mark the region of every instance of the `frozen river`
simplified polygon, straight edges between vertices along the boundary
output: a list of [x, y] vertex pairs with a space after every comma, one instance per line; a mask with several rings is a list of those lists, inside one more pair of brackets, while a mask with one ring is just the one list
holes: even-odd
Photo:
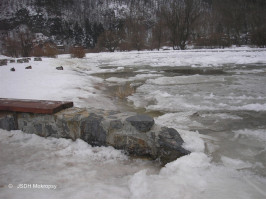
[[[156, 161], [148, 161], [129, 158], [122, 153], [111, 148], [93, 148], [81, 141], [72, 142], [64, 139], [45, 139], [17, 132], [11, 132], [1, 131], [0, 138], [0, 192], [0, 197], [8, 198], [12, 197], [97, 198], [266, 198], [266, 82], [266, 49], [239, 49], [192, 51], [142, 52], [87, 54], [87, 58], [81, 60], [62, 57], [56, 60], [50, 60], [55, 66], [61, 64], [66, 67], [67, 76], [73, 76], [72, 91], [68, 92], [64, 91], [57, 96], [53, 94], [49, 99], [58, 98], [73, 100], [78, 106], [86, 106], [90, 102], [92, 107], [102, 107], [124, 111], [135, 111], [154, 115], [156, 123], [176, 128], [185, 141], [184, 147], [191, 151], [190, 155], [181, 158], [161, 168]], [[22, 183], [43, 183], [57, 185], [57, 189], [52, 191], [25, 189], [11, 189], [4, 187], [8, 182], [16, 185]], [[2, 92], [0, 97], [15, 97], [12, 93], [6, 95]], [[125, 94], [121, 99], [118, 92]], [[37, 95], [31, 94], [35, 98], [41, 98]], [[21, 93], [20, 98], [24, 97]]]

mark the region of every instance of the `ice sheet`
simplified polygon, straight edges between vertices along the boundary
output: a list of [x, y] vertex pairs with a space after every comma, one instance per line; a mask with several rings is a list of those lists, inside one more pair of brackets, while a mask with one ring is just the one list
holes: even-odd
[[[21, 131], [11, 131], [11, 132], [0, 130], [0, 148], [1, 152], [0, 157], [0, 198], [213, 198], [265, 198], [265, 179], [261, 178], [246, 171], [236, 171], [240, 169], [252, 167], [250, 164], [224, 157], [223, 160], [225, 164], [219, 165], [211, 163], [211, 158], [202, 152], [195, 152], [168, 164], [160, 170], [154, 163], [142, 160], [131, 160], [121, 152], [110, 147], [101, 147], [93, 148], [86, 143], [80, 140], [73, 142], [67, 139], [43, 138], [35, 135], [22, 133]], [[20, 184], [37, 184], [56, 185], [56, 189], [35, 189], [31, 188], [19, 189], [15, 188]], [[8, 184], [12, 184], [14, 188], [8, 188]]]

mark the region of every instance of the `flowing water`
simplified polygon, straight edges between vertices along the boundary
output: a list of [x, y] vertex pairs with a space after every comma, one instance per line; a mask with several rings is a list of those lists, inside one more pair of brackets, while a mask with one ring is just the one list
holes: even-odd
[[[241, 195], [236, 197], [265, 197], [266, 155], [266, 66], [261, 64], [251, 65], [237, 65], [227, 64], [215, 68], [203, 67], [200, 68], [188, 66], [166, 67], [168, 66], [153, 68], [148, 66], [127, 68], [115, 73], [99, 74], [97, 75], [108, 81], [108, 92], [110, 96], [114, 95], [121, 86], [130, 84], [131, 88], [135, 88], [135, 93], [127, 97], [127, 101], [123, 100], [117, 101], [122, 110], [134, 110], [152, 115], [156, 118], [156, 122], [160, 124], [175, 128], [180, 132], [186, 142], [185, 147], [194, 152], [204, 152], [208, 157], [212, 165], [234, 170], [241, 176], [245, 186], [238, 191]], [[220, 185], [220, 189], [234, 194], [236, 187], [226, 182], [231, 181], [226, 171], [224, 179], [224, 185]], [[253, 190], [254, 194], [245, 196], [245, 191], [248, 188]], [[218, 192], [216, 197], [230, 197], [230, 193], [226, 195]], [[200, 141], [192, 141], [200, 139], [204, 140], [204, 147]], [[260, 179], [261, 183], [255, 181], [256, 178]], [[239, 174], [246, 173], [251, 176]], [[202, 197], [215, 197], [206, 195]]]

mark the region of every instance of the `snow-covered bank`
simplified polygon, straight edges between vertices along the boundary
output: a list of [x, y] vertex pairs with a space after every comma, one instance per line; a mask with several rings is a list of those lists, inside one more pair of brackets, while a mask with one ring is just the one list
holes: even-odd
[[[75, 68], [79, 65], [74, 65], [75, 61], [69, 62], [51, 58], [43, 58], [43, 61], [33, 61], [33, 59], [28, 63], [8, 63], [8, 66], [0, 66], [0, 78], [1, 82], [0, 87], [0, 98], [36, 99], [49, 100], [67, 100], [74, 101], [75, 106], [83, 107], [90, 103], [90, 107], [102, 108], [102, 105], [105, 105], [106, 109], [115, 109], [115, 106], [107, 99], [103, 96], [100, 90], [95, 87], [102, 84], [103, 80], [98, 78], [78, 73]], [[56, 67], [60, 66], [63, 65], [64, 70], [56, 70]], [[10, 69], [10, 68], [14, 67], [16, 71], [11, 73]], [[32, 66], [32, 69], [24, 69], [28, 66]]]
[[[223, 164], [219, 165], [211, 164], [209, 157], [203, 153], [197, 152], [191, 154], [169, 164], [161, 170], [149, 161], [131, 160], [122, 153], [109, 147], [103, 147], [93, 148], [86, 143], [80, 140], [74, 142], [64, 139], [46, 138], [41, 138], [35, 135], [25, 134], [19, 131], [13, 131], [9, 132], [0, 130], [0, 148], [1, 152], [0, 157], [0, 186], [0, 198], [214, 198], [265, 198], [264, 187], [266, 183], [265, 179], [255, 176], [248, 172], [235, 170], [250, 166], [245, 163], [236, 164], [237, 160], [225, 158], [225, 167]], [[15, 188], [20, 184], [36, 184], [57, 185], [56, 190], [26, 188], [28, 189], [19, 189]], [[8, 188], [7, 184], [12, 184], [14, 188]]]

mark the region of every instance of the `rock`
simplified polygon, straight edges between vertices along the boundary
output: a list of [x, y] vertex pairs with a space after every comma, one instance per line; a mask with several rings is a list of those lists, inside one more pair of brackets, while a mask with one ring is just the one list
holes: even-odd
[[159, 157], [161, 163], [164, 165], [175, 160], [180, 157], [190, 154], [190, 152], [186, 150], [182, 147], [182, 145], [184, 142], [180, 135], [179, 134], [175, 129], [171, 128], [163, 127], [160, 132], [159, 134], [159, 138], [158, 142], [160, 146], [159, 153], [158, 157]]
[[146, 115], [136, 115], [134, 116], [129, 117], [125, 120], [127, 121], [134, 127], [139, 131], [142, 132], [147, 132], [151, 129], [154, 124], [154, 120], [153, 118]]
[[150, 116], [140, 115], [131, 116], [133, 113], [119, 113], [111, 111], [106, 111], [99, 109], [86, 109], [72, 107], [74, 108], [65, 109], [52, 115], [27, 113], [7, 114], [0, 115], [0, 128], [3, 128], [7, 130], [19, 129], [27, 133], [34, 133], [45, 138], [49, 136], [59, 138], [66, 138], [74, 140], [79, 138], [94, 146], [111, 146], [117, 149], [123, 150], [129, 154], [134, 156], [156, 160], [157, 159], [164, 165], [175, 160], [180, 157], [191, 153], [182, 147], [183, 141], [179, 134], [175, 129], [154, 125], [154, 120]]
[[110, 145], [116, 148], [116, 149], [125, 150], [126, 150], [127, 146], [127, 140], [128, 136], [124, 134], [114, 134], [112, 140], [113, 141], [107, 144]]
[[0, 128], [8, 131], [13, 130], [17, 130], [18, 128], [16, 117], [17, 116], [13, 113], [0, 112]]
[[10, 62], [11, 63], [15, 63], [15, 60], [11, 59]]
[[7, 65], [7, 59], [1, 59], [0, 62], [0, 66]]
[[15, 70], [15, 68], [14, 67], [9, 70], [14, 72]]
[[38, 57], [34, 58], [34, 61], [42, 61], [42, 58]]
[[60, 67], [56, 67], [57, 70], [63, 70], [63, 67], [61, 65]]
[[91, 113], [89, 116], [81, 121], [81, 127], [80, 125], [81, 133], [81, 139], [94, 146], [106, 146], [106, 140], [107, 132], [103, 127], [101, 123], [103, 119], [103, 117], [102, 116]]
[[55, 125], [55, 117], [52, 115], [39, 114], [27, 113], [18, 113], [17, 116], [18, 129], [23, 131], [24, 132], [34, 134], [36, 134], [43, 137], [54, 136], [52, 137], [57, 137], [57, 128]]
[[29, 59], [27, 58], [21, 58], [23, 59], [19, 59], [18, 58], [17, 63], [28, 63], [29, 61]]
[[126, 149], [125, 150], [131, 155], [144, 157], [153, 158], [153, 153], [152, 148], [148, 143], [146, 139], [137, 137], [135, 136], [128, 136], [127, 141]]
[[[152, 159], [156, 159], [158, 154], [157, 148], [156, 141], [154, 132], [158, 129], [154, 126], [154, 131], [143, 132], [139, 131], [133, 126], [131, 124], [127, 119], [129, 114], [123, 114], [121, 113], [108, 118], [110, 119], [109, 123], [105, 123], [106, 119], [105, 117], [102, 123], [106, 125], [108, 132], [106, 140], [107, 144], [108, 145], [112, 146], [117, 149], [123, 150], [129, 154], [135, 156], [139, 157], [143, 157]], [[115, 116], [117, 119], [111, 119]]]
[[58, 129], [54, 126], [47, 124], [44, 126], [44, 129], [47, 134], [47, 135], [55, 137], [56, 135], [57, 137], [57, 130], [55, 129]]
[[157, 157], [157, 152], [156, 147], [154, 142], [149, 141], [147, 137], [142, 133], [130, 135], [132, 134], [128, 133], [130, 134], [125, 134], [122, 129], [122, 131], [115, 132], [111, 133], [109, 131], [107, 141], [107, 145], [112, 146], [117, 149], [122, 150], [123, 150], [130, 155], [136, 156], [139, 157], [143, 157], [152, 159], [156, 159]]
[[60, 139], [61, 137], [65, 138], [70, 138], [73, 140], [77, 140], [75, 139], [81, 138], [81, 122], [89, 116], [88, 112], [84, 109], [74, 108], [69, 109], [63, 110], [55, 114], [56, 118], [56, 125], [57, 135]]
[[114, 120], [110, 122], [110, 128], [108, 129], [113, 130], [118, 130], [122, 129], [123, 125], [121, 121], [119, 120]]
[[29, 67], [25, 67], [25, 69], [32, 69], [32, 66], [27, 66]]

